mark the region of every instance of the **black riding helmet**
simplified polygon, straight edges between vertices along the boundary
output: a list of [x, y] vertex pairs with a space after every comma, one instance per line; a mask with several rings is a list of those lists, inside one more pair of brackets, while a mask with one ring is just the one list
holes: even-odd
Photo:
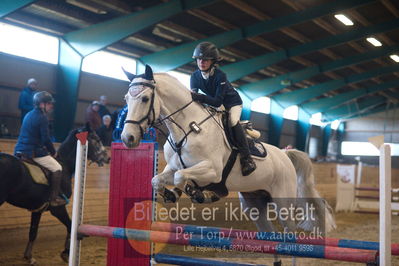
[[40, 105], [40, 103], [55, 103], [55, 101], [51, 94], [50, 93], [45, 91], [41, 91], [34, 94], [33, 99], [33, 103], [35, 107], [39, 107]]
[[192, 58], [195, 59], [206, 59], [213, 60], [216, 62], [220, 61], [221, 59], [218, 48], [212, 43], [210, 42], [202, 42], [198, 44], [194, 50]]

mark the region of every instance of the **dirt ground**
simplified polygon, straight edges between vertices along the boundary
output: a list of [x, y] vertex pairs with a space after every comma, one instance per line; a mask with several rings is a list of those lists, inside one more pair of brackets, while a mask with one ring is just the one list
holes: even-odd
[[[378, 216], [373, 215], [357, 214], [337, 214], [336, 219], [338, 227], [335, 231], [329, 234], [329, 237], [374, 241], [378, 241]], [[59, 258], [59, 254], [63, 248], [65, 233], [65, 229], [61, 225], [55, 226], [40, 227], [39, 235], [35, 245], [33, 254], [39, 265], [51, 266], [64, 265], [68, 265]], [[22, 257], [28, 236], [28, 229], [19, 229], [17, 230], [0, 230], [0, 265], [6, 266], [11, 265], [28, 265]], [[106, 265], [106, 239], [90, 237], [84, 240], [82, 244], [81, 265]], [[235, 262], [271, 265], [273, 260], [269, 255], [263, 256], [240, 253], [234, 259]], [[297, 265], [357, 265], [354, 263], [346, 263], [335, 261], [330, 261], [319, 259], [313, 259], [297, 258]], [[392, 220], [392, 242], [399, 243], [399, 217], [395, 216]], [[283, 258], [283, 265], [291, 265], [291, 258]], [[395, 257], [392, 265], [399, 265], [399, 257]], [[225, 258], [219, 258], [225, 260]]]

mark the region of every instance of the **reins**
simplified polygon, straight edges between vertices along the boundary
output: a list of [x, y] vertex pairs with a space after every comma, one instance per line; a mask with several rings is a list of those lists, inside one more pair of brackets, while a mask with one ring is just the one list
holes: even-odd
[[[155, 120], [154, 102], [155, 94], [155, 85], [147, 82], [135, 82], [130, 85], [130, 87], [135, 86], [142, 86], [151, 88], [153, 91], [149, 108], [147, 113], [144, 117], [139, 120], [125, 120], [125, 123], [129, 123], [138, 125], [140, 129], [141, 136], [145, 135], [144, 134], [144, 129], [142, 128], [141, 123], [147, 120], [149, 127], [153, 127], [163, 134], [173, 150], [178, 154], [180, 162], [184, 168], [187, 168], [181, 156], [181, 152], [182, 148], [187, 141], [188, 135], [195, 131], [191, 128], [187, 133], [172, 117], [172, 116], [182, 111], [195, 101], [192, 100], [180, 108], [168, 115], [161, 119]], [[177, 142], [172, 142], [171, 138], [158, 126], [163, 124], [167, 120], [176, 125], [184, 134], [183, 138]], [[207, 121], [208, 119], [213, 118], [220, 127], [220, 124], [215, 120], [214, 116], [217, 111], [212, 113], [208, 109], [207, 111], [209, 115], [196, 125], [201, 125]], [[152, 112], [152, 122], [150, 116]]]

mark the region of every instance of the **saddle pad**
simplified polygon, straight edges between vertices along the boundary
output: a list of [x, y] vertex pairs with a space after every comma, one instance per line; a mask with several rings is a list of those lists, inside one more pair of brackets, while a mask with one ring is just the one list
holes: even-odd
[[247, 138], [248, 142], [248, 144], [251, 155], [262, 158], [264, 158], [268, 155], [267, 154], [266, 150], [263, 144], [258, 140], [253, 139], [251, 138]]
[[34, 182], [38, 184], [49, 185], [48, 181], [43, 172], [38, 166], [23, 162], [24, 164], [28, 169], [32, 177]]

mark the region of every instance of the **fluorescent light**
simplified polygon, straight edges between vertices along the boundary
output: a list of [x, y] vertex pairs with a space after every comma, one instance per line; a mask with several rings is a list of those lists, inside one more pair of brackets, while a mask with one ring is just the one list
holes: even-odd
[[397, 54], [393, 54], [389, 56], [391, 57], [390, 58], [396, 62], [399, 62], [399, 56]]
[[345, 25], [347, 26], [351, 26], [355, 24], [349, 19], [349, 18], [342, 14], [337, 14], [333, 16], [340, 21]]
[[367, 38], [367, 41], [371, 43], [373, 45], [377, 47], [382, 46], [382, 43], [375, 38], [374, 37], [371, 37]]

